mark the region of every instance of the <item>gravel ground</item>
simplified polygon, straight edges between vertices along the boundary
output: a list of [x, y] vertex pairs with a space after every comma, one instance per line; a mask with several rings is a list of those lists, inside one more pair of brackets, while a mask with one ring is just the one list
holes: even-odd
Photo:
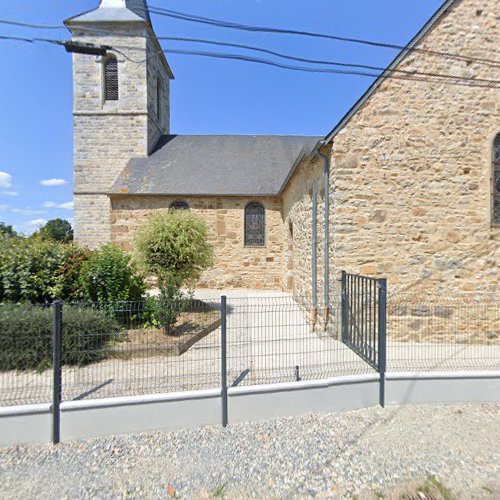
[[459, 498], [500, 498], [500, 405], [455, 405], [376, 408], [341, 413], [319, 414], [261, 422], [234, 424], [227, 428], [213, 427], [169, 433], [152, 433], [63, 443], [59, 446], [43, 445], [0, 450], [0, 498], [169, 498], [170, 483], [179, 498], [299, 498], [316, 496], [320, 498], [370, 498], [374, 494], [435, 475]]

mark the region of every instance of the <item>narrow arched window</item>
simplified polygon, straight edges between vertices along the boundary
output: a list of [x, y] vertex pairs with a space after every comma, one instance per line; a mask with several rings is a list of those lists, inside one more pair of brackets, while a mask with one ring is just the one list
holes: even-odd
[[112, 56], [108, 56], [104, 62], [104, 87], [105, 101], [115, 101], [119, 99], [118, 71], [118, 65], [116, 57]]
[[493, 144], [492, 167], [492, 223], [496, 225], [500, 223], [500, 133], [498, 133], [495, 138]]
[[263, 205], [257, 202], [251, 202], [245, 207], [244, 218], [244, 242], [245, 246], [255, 247], [264, 246], [265, 244], [265, 210]]
[[174, 210], [189, 210], [190, 207], [189, 206], [187, 202], [179, 200], [180, 201], [176, 201], [172, 202], [169, 206], [169, 209]]

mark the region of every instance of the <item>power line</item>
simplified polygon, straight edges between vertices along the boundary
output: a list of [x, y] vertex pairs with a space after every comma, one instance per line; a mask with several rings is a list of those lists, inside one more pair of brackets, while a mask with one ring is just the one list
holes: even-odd
[[[284, 59], [316, 65], [325, 65], [343, 67], [348, 67], [372, 70], [376, 71], [405, 74], [412, 76], [417, 75], [442, 78], [449, 78], [455, 80], [459, 80], [490, 83], [500, 83], [500, 81], [488, 79], [458, 76], [459, 75], [451, 75], [433, 72], [415, 71], [385, 68], [380, 66], [367, 65], [363, 64], [338, 62], [339, 61], [312, 59], [294, 56], [282, 53], [268, 49], [254, 46], [236, 43], [194, 38], [161, 36], [157, 39], [162, 40], [190, 42], [221, 46], [239, 48], [269, 54]], [[155, 55], [153, 55], [140, 62], [144, 62]]]
[[39, 42], [49, 43], [59, 45], [63, 45], [65, 41], [61, 40], [49, 39], [37, 37], [33, 38], [20, 37], [16, 36], [6, 35], [0, 35], [0, 40], [15, 41], [29, 43], [31, 44]]
[[30, 28], [34, 29], [53, 30], [68, 29], [63, 25], [54, 25], [36, 24], [10, 20], [0, 19], [0, 24], [10, 25], [15, 26]]
[[[156, 15], [169, 17], [185, 21], [207, 24], [218, 27], [247, 31], [281, 34], [298, 35], [366, 45], [392, 49], [404, 52], [420, 52], [467, 62], [491, 65], [496, 67], [500, 67], [500, 60], [474, 57], [466, 55], [413, 47], [406, 45], [402, 45], [359, 38], [348, 37], [308, 31], [269, 27], [255, 26], [209, 18], [158, 7], [150, 6], [148, 10], [137, 7], [140, 10], [149, 12]], [[26, 27], [37, 29], [68, 29], [63, 25], [49, 25], [29, 23], [17, 21], [0, 19], [0, 24], [6, 24], [15, 26]], [[130, 33], [122, 33], [123, 36], [130, 36]], [[87, 27], [86, 31], [93, 31]], [[113, 32], [113, 34], [118, 34], [118, 32]]]
[[[323, 68], [314, 68], [302, 66], [295, 66], [281, 63], [267, 59], [251, 57], [240, 54], [232, 54], [202, 51], [192, 51], [176, 49], [162, 49], [162, 52], [184, 55], [188, 55], [224, 59], [235, 60], [272, 66], [288, 70], [312, 73], [337, 74], [378, 78], [382, 74], [358, 71]], [[455, 80], [449, 81], [441, 75], [434, 77], [428, 78], [415, 72], [407, 75], [386, 75], [385, 78], [433, 83], [447, 83], [457, 85], [482, 88], [500, 88], [500, 81], [492, 80], [477, 80], [473, 79], [465, 80]], [[0, 35], [0, 40], [9, 40], [29, 43], [42, 42], [65, 46], [70, 42], [56, 39], [36, 38], [28, 38], [4, 35]], [[113, 50], [122, 55], [127, 59], [136, 63], [140, 62], [132, 59], [120, 49], [137, 50], [143, 50], [137, 47], [109, 46], [105, 46], [85, 44], [87, 49], [95, 48], [99, 48], [102, 55], [102, 50]]]
[[[275, 51], [269, 49], [242, 44], [203, 39], [162, 36], [157, 36], [157, 40], [186, 41], [184, 42], [202, 43], [239, 48], [265, 53], [286, 59], [311, 64], [318, 64], [342, 67], [350, 67], [384, 72], [387, 74], [399, 73], [411, 76], [422, 76], [427, 77], [449, 79], [453, 81], [468, 81], [476, 83], [497, 84], [498, 80], [452, 75], [435, 72], [427, 72], [406, 70], [354, 63], [347, 63], [329, 60], [319, 60], [306, 58], [285, 54]], [[111, 32], [85, 27], [86, 32], [107, 36]], [[113, 36], [130, 37], [130, 33], [122, 32], [112, 31]], [[154, 54], [141, 61], [136, 61], [130, 58], [129, 60], [136, 63], [143, 63], [157, 54]], [[142, 36], [149, 39], [154, 39], [156, 36], [148, 35]], [[121, 47], [124, 48], [137, 50], [139, 48], [131, 47]], [[166, 52], [163, 49], [156, 53]], [[9, 21], [9, 23], [14, 23], [14, 21]], [[44, 25], [34, 25], [40, 27]]]
[[189, 14], [159, 7], [150, 6], [149, 12], [157, 15], [169, 17], [190, 22], [201, 23], [219, 27], [246, 31], [306, 36], [310, 37], [328, 39], [339, 41], [400, 50], [406, 52], [420, 52], [437, 55], [464, 61], [476, 62], [496, 66], [500, 66], [500, 61], [491, 59], [472, 57], [461, 54], [457, 54], [395, 44], [358, 38], [340, 36], [308, 31], [279, 28], [248, 25]]
[[[261, 58], [254, 58], [239, 54], [229, 54], [200, 51], [192, 51], [168, 49], [162, 49], [156, 53], [166, 52], [177, 54], [229, 59], [263, 64], [289, 70], [316, 73], [342, 74], [377, 78], [383, 75], [387, 78], [395, 78], [394, 73], [400, 74], [407, 77], [400, 76], [398, 79], [425, 81], [425, 77], [433, 78], [429, 82], [437, 83], [446, 80], [454, 84], [494, 88], [500, 81], [480, 78], [467, 77], [438, 73], [401, 70], [376, 66], [325, 60], [318, 60], [299, 57], [281, 53], [268, 49], [242, 44], [202, 39], [160, 36], [158, 40], [182, 41], [240, 48], [265, 53], [282, 58], [312, 64], [331, 65], [341, 67], [347, 67], [381, 71], [381, 73], [370, 73], [358, 71], [329, 70], [325, 68], [312, 68], [301, 66], [292, 66]], [[41, 38], [27, 38], [1, 35], [0, 39], [21, 41], [31, 43], [38, 41], [63, 45], [64, 41]], [[59, 26], [34, 24], [0, 19], [0, 24], [4, 23], [41, 28], [44, 27], [57, 28]], [[116, 50], [132, 62], [141, 63], [156, 55], [154, 54], [143, 61], [135, 61], [122, 52]], [[108, 35], [108, 32], [86, 28], [87, 31]], [[137, 50], [137, 47], [121, 47], [130, 50]], [[122, 35], [131, 36], [127, 32]], [[118, 34], [113, 31], [113, 35]]]
[[[252, 57], [240, 54], [232, 54], [204, 51], [199, 51], [175, 49], [163, 49], [162, 52], [174, 54], [198, 56], [222, 59], [237, 60], [245, 62], [257, 63], [289, 70], [313, 73], [338, 74], [378, 78], [382, 74], [359, 71], [324, 68], [314, 68], [302, 66], [294, 66], [277, 62], [267, 59]], [[458, 80], [448, 80], [441, 77], [430, 78], [422, 77], [418, 74], [412, 74], [410, 75], [388, 75], [384, 77], [390, 79], [417, 81], [431, 83], [439, 83], [472, 87], [485, 88], [500, 88], [500, 81], [492, 80], [488, 80], [484, 82], [473, 80], [468, 80], [464, 81]], [[110, 50], [113, 50], [122, 55], [131, 62], [138, 63], [142, 62], [132, 59], [120, 49], [133, 49], [137, 51], [138, 47], [110, 46]]]

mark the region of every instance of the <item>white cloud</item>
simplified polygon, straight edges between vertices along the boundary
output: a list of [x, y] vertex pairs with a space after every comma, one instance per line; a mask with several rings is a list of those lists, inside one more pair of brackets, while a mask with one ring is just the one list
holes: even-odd
[[11, 187], [12, 181], [12, 177], [9, 173], [2, 171], [0, 171], [0, 187], [7, 188]]
[[73, 210], [73, 205], [74, 205], [73, 201], [62, 203], [57, 203], [53, 201], [47, 201], [42, 204], [43, 207], [48, 208], [57, 208], [69, 210]]
[[31, 220], [26, 223], [26, 226], [33, 229], [38, 228], [46, 224], [47, 222], [47, 220], [42, 218], [37, 219]]
[[34, 210], [30, 208], [23, 209], [17, 208], [11, 208], [10, 211], [17, 214], [30, 216], [44, 213], [43, 211], [35, 210]]
[[0, 194], [8, 196], [18, 196], [19, 194], [19, 192], [15, 191], [1, 191]]
[[50, 178], [52, 179], [47, 179], [40, 181], [40, 184], [44, 186], [61, 186], [67, 184], [67, 181], [63, 179], [55, 178]]
[[74, 206], [74, 205], [73, 201], [69, 201], [71, 202], [62, 203], [58, 205], [58, 208], [69, 210], [73, 210]]

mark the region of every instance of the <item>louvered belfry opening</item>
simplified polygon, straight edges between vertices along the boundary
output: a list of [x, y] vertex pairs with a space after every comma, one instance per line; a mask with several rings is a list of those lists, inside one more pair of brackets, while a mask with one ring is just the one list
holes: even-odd
[[256, 247], [265, 245], [265, 210], [262, 204], [256, 202], [252, 202], [245, 207], [244, 224], [244, 238], [245, 246]]
[[105, 101], [115, 101], [119, 99], [118, 76], [118, 65], [116, 57], [108, 57], [105, 62], [104, 74], [105, 80]]

